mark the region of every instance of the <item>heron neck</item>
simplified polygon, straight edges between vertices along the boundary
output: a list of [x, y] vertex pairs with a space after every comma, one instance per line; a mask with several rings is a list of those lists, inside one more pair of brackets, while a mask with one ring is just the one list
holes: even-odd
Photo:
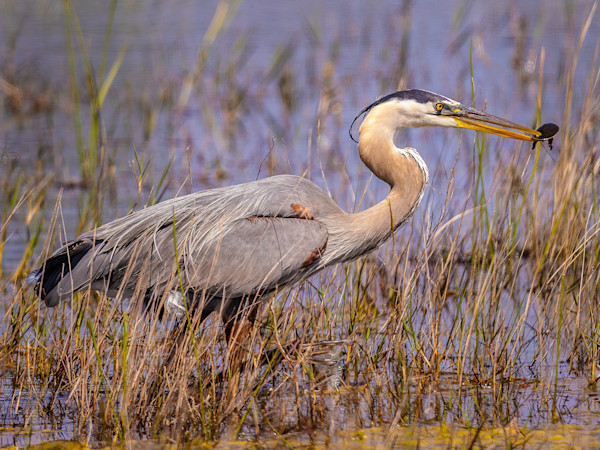
[[370, 122], [367, 117], [360, 130], [359, 153], [362, 160], [375, 175], [390, 185], [390, 191], [388, 195], [383, 201], [364, 211], [352, 215], [354, 234], [372, 248], [376, 248], [389, 238], [397, 228], [408, 220], [421, 202], [428, 179], [427, 167], [415, 149], [409, 148], [399, 149], [394, 145], [393, 138], [396, 128], [387, 125], [386, 121], [382, 120]]

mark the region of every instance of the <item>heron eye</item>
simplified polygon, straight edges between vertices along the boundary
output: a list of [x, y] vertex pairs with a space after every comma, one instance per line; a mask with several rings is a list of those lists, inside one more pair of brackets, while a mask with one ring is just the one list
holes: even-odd
[[441, 112], [444, 107], [443, 103], [437, 103], [435, 106], [436, 111]]

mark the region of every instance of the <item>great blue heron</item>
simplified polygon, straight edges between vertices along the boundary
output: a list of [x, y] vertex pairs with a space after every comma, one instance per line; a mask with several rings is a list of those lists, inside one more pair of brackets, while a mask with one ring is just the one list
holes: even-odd
[[290, 175], [273, 176], [259, 181], [204, 191], [168, 200], [118, 219], [86, 233], [65, 244], [28, 276], [41, 298], [51, 307], [72, 296], [73, 292], [86, 289], [104, 291], [108, 297], [141, 297], [149, 301], [160, 301], [177, 309], [188, 307], [190, 311], [201, 314], [201, 320], [214, 311], [220, 312], [229, 341], [235, 316], [242, 306], [308, 277], [328, 266], [356, 259], [376, 249], [412, 216], [421, 201], [429, 177], [426, 165], [415, 148], [396, 148], [393, 138], [399, 128], [430, 126], [469, 128], [511, 138], [535, 142], [552, 137], [537, 131], [468, 107], [446, 97], [423, 90], [404, 90], [385, 96], [362, 110], [355, 120], [366, 114], [359, 131], [358, 151], [363, 162], [378, 177], [390, 185], [390, 193], [382, 202], [355, 214], [344, 212], [328, 194], [307, 179]]

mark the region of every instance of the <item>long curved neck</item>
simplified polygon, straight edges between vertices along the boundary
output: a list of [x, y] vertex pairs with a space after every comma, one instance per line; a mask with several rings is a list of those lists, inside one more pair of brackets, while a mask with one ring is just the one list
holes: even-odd
[[427, 167], [415, 149], [411, 148], [398, 149], [393, 142], [393, 138], [396, 131], [400, 126], [392, 108], [388, 110], [384, 104], [371, 111], [360, 127], [359, 153], [362, 160], [369, 169], [378, 177], [390, 185], [390, 193], [383, 201], [364, 211], [350, 215], [352, 224], [353, 234], [371, 248], [376, 248], [391, 236], [396, 229], [410, 218], [421, 201], [428, 179]]

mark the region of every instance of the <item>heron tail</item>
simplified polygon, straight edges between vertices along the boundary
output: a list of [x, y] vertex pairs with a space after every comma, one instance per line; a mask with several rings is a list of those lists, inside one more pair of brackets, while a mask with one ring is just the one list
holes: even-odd
[[[93, 242], [89, 240], [76, 240], [65, 245], [50, 257], [37, 269], [31, 272], [26, 278], [26, 282], [33, 285], [41, 300], [44, 300], [48, 307], [54, 307], [63, 299], [79, 288], [82, 283], [77, 280], [73, 280], [72, 277], [65, 278], [81, 261], [93, 247]], [[70, 281], [67, 283], [60, 283], [63, 281]]]

